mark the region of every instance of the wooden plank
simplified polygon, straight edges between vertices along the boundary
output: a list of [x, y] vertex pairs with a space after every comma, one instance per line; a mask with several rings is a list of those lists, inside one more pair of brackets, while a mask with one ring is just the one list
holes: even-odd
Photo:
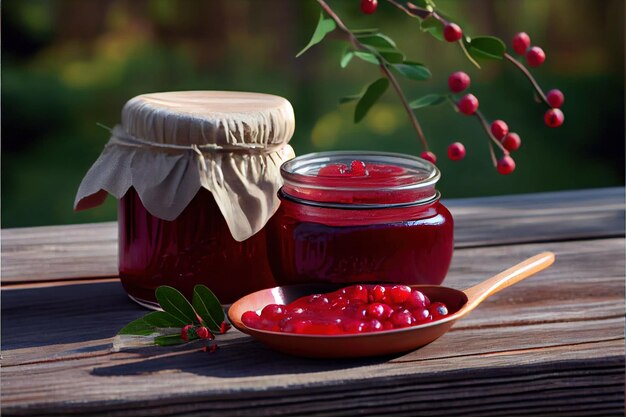
[[[624, 188], [605, 188], [600, 189], [455, 200], [448, 200], [444, 203], [449, 206], [455, 218], [455, 240], [458, 248], [502, 244], [624, 236]], [[26, 282], [66, 279], [84, 279], [102, 277], [112, 277], [117, 275], [117, 238], [116, 223], [110, 222], [92, 224], [11, 229], [2, 229], [1, 262], [2, 285]]]
[[457, 251], [448, 284], [463, 289], [534, 253], [550, 249], [557, 253], [557, 261], [552, 268], [489, 299], [445, 336], [425, 348], [399, 356], [354, 360], [320, 361], [289, 357], [270, 350], [236, 331], [220, 338], [221, 349], [211, 356], [198, 350], [197, 345], [178, 348], [147, 348], [110, 352], [111, 337], [127, 321], [145, 313], [128, 300], [116, 282], [2, 290], [2, 351], [1, 388], [3, 415], [36, 414], [146, 415], [205, 414], [209, 412], [225, 416], [251, 412], [257, 415], [275, 415], [329, 413], [338, 415], [379, 414], [395, 404], [400, 415], [524, 414], [524, 410], [543, 415], [557, 412], [609, 414], [623, 411], [624, 379], [624, 238], [462, 249]]

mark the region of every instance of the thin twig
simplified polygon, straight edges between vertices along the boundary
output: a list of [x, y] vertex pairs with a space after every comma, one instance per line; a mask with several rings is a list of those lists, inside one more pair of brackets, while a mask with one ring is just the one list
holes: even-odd
[[504, 57], [515, 65], [528, 79], [530, 81], [541, 100], [549, 107], [552, 107], [548, 101], [544, 93], [541, 88], [525, 66], [509, 54], [505, 52]]
[[479, 110], [477, 110], [474, 114], [478, 119], [480, 121], [483, 128], [488, 136], [496, 145], [496, 146], [500, 148], [505, 155], [509, 154], [508, 150], [504, 147], [498, 139], [492, 134], [488, 124], [485, 118]]
[[[377, 55], [377, 57], [381, 71], [390, 82], [397, 94], [410, 120], [412, 125], [416, 132], [426, 152], [429, 151], [429, 147], [422, 129], [402, 90], [397, 80], [381, 57]], [[349, 40], [355, 49], [371, 53], [371, 50], [361, 43], [356, 37], [345, 25], [332, 9], [328, 5], [324, 0], [317, 0], [320, 5], [324, 10], [335, 22], [338, 28], [348, 36]]]

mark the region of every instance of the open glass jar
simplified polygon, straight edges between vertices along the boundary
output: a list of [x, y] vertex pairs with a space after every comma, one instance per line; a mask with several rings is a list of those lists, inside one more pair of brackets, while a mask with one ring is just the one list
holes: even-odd
[[270, 265], [276, 280], [280, 285], [317, 282], [387, 282], [411, 284], [441, 284], [449, 268], [453, 251], [453, 222], [450, 212], [440, 202], [435, 186], [441, 174], [433, 164], [419, 158], [399, 154], [370, 152], [324, 152], [298, 157], [283, 164], [280, 171], [285, 183], [279, 192], [281, 205], [266, 227]]
[[205, 284], [224, 302], [231, 302], [248, 293], [274, 285], [267, 259], [264, 225], [279, 206], [277, 192], [282, 184], [279, 165], [293, 157], [293, 150], [288, 144], [295, 127], [293, 108], [283, 97], [256, 93], [213, 91], [187, 91], [146, 94], [130, 99], [123, 108], [121, 125], [115, 127], [105, 149], [84, 178], [76, 195], [75, 209], [80, 210], [101, 204], [109, 193], [119, 199], [118, 223], [119, 231], [119, 275], [124, 288], [132, 299], [146, 306], [155, 307], [155, 289], [163, 284], [175, 287], [190, 298], [196, 284]]

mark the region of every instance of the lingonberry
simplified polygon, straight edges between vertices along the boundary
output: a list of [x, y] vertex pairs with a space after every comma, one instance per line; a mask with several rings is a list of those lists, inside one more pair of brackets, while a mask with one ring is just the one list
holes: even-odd
[[372, 301], [377, 302], [383, 302], [385, 301], [386, 291], [385, 287], [380, 285], [375, 285], [371, 291], [372, 299]]
[[413, 290], [411, 294], [404, 304], [411, 309], [421, 309], [425, 308], [430, 305], [430, 301], [422, 292], [417, 290]]
[[369, 321], [368, 326], [368, 330], [371, 331], [376, 331], [383, 330], [383, 326], [382, 322], [377, 319], [373, 319]]
[[496, 139], [501, 140], [506, 136], [509, 130], [508, 125], [502, 120], [496, 120], [491, 124], [490, 128], [491, 132], [494, 136]]
[[197, 336], [201, 339], [211, 339], [214, 337], [213, 336], [209, 330], [205, 327], [198, 327], [196, 330], [196, 332]]
[[433, 319], [434, 320], [436, 320], [444, 317], [448, 315], [448, 311], [447, 307], [443, 304], [439, 302], [434, 302], [429, 308], [429, 312]]
[[359, 285], [354, 285], [343, 289], [341, 292], [351, 300], [349, 301], [360, 300], [366, 303], [369, 301], [368, 295], [368, 291], [363, 285], [357, 284]]
[[466, 152], [465, 148], [463, 144], [459, 142], [456, 142], [448, 146], [448, 155], [449, 159], [453, 161], [457, 161], [462, 159], [466, 156]]
[[372, 14], [376, 11], [377, 7], [377, 0], [361, 0], [360, 5], [362, 12], [366, 14]]
[[220, 326], [220, 334], [225, 334], [231, 327], [232, 326], [228, 323], [224, 321], [223, 321]]
[[407, 327], [412, 325], [415, 319], [409, 311], [400, 311], [394, 313], [391, 318], [391, 322], [394, 327], [398, 328]]
[[270, 320], [278, 321], [278, 320], [282, 319], [285, 313], [285, 305], [269, 304], [262, 309], [261, 313], [261, 317]]
[[367, 316], [376, 319], [386, 319], [390, 317], [393, 313], [393, 309], [389, 305], [382, 303], [372, 303], [367, 308]]
[[215, 344], [212, 344], [209, 348], [209, 353], [214, 353], [218, 350], [219, 346], [220, 345], [213, 343]]
[[437, 159], [436, 155], [432, 152], [428, 151], [425, 151], [421, 153], [420, 157], [425, 160], [434, 164], [436, 163]]
[[552, 108], [560, 108], [562, 105], [564, 101], [564, 95], [560, 90], [556, 89], [552, 89], [546, 94], [546, 98], [548, 102]]
[[367, 330], [367, 323], [363, 322], [364, 321], [352, 320], [344, 320], [342, 323], [342, 327], [344, 332], [347, 333], [359, 333], [363, 332]]
[[458, 71], [451, 74], [448, 79], [448, 85], [451, 92], [458, 93], [468, 88], [471, 82], [469, 75], [462, 71]]
[[389, 296], [392, 302], [398, 304], [404, 303], [410, 296], [412, 291], [410, 287], [405, 285], [394, 285], [389, 291]]
[[450, 22], [445, 25], [443, 33], [445, 40], [449, 42], [455, 42], [461, 39], [462, 35], [462, 31], [461, 28], [456, 24]]
[[564, 121], [564, 115], [561, 110], [557, 108], [547, 110], [544, 117], [545, 124], [549, 127], [554, 128], [558, 127], [562, 125]]
[[357, 160], [353, 160], [351, 163], [351, 174], [354, 176], [363, 176], [367, 175], [367, 172], [366, 167], [364, 162]]
[[318, 171], [318, 175], [321, 176], [340, 176], [345, 174], [347, 170], [347, 166], [344, 164], [331, 164], [323, 167]]
[[526, 53], [526, 58], [527, 64], [531, 67], [537, 67], [544, 63], [546, 57], [544, 51], [539, 47], [533, 45]]
[[514, 160], [509, 155], [505, 155], [504, 157], [500, 159], [497, 163], [497, 169], [499, 173], [503, 175], [507, 175], [511, 173], [515, 170], [516, 165]]
[[524, 55], [529, 47], [531, 42], [530, 38], [528, 34], [524, 32], [520, 32], [515, 35], [512, 40], [512, 46], [515, 52], [520, 55]]
[[422, 323], [426, 321], [428, 321], [432, 319], [432, 317], [428, 309], [427, 308], [424, 308], [420, 309], [416, 309], [412, 311], [412, 314], [414, 318], [415, 318], [417, 323]]
[[247, 311], [242, 315], [241, 319], [244, 325], [248, 327], [258, 327], [259, 324], [261, 320], [260, 316], [255, 312], [253, 311]]
[[184, 326], [181, 330], [181, 338], [186, 341], [187, 341], [195, 336], [194, 326], [190, 324]]
[[457, 104], [459, 111], [464, 114], [469, 115], [473, 115], [477, 110], [479, 106], [479, 102], [477, 98], [472, 94], [467, 94], [461, 98]]
[[509, 151], [516, 151], [521, 145], [521, 140], [518, 134], [511, 132], [506, 135], [502, 141], [502, 146]]

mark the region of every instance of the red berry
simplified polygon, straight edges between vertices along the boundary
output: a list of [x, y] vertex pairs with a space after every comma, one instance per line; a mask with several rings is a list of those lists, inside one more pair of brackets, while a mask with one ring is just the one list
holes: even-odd
[[351, 174], [354, 176], [366, 176], [367, 172], [366, 167], [364, 162], [357, 160], [353, 160], [351, 163]]
[[361, 321], [355, 320], [344, 320], [342, 323], [342, 327], [345, 333], [360, 333], [366, 331], [367, 327], [367, 323]]
[[368, 329], [370, 331], [375, 331], [384, 330], [383, 325], [380, 321], [376, 319], [372, 319], [368, 324], [369, 324]]
[[343, 164], [331, 164], [323, 167], [318, 171], [318, 175], [321, 176], [338, 176], [346, 174], [347, 166]]
[[253, 311], [247, 311], [242, 315], [241, 319], [244, 325], [251, 328], [257, 328], [260, 323], [261, 319], [259, 315], [255, 312]]
[[479, 102], [477, 98], [472, 94], [467, 94], [458, 101], [457, 105], [460, 112], [467, 115], [471, 115], [475, 113], [479, 106]]
[[406, 306], [407, 306], [413, 309], [422, 309], [430, 305], [430, 301], [422, 292], [414, 289], [409, 297], [406, 301]]
[[215, 353], [219, 346], [216, 344], [212, 344], [209, 348], [209, 353]]
[[389, 291], [389, 296], [394, 303], [399, 304], [404, 303], [410, 296], [412, 291], [410, 287], [405, 285], [394, 285]]
[[449, 42], [455, 42], [461, 39], [462, 35], [462, 31], [461, 29], [457, 24], [453, 23], [447, 23], [444, 28], [443, 34], [445, 39]]
[[366, 14], [372, 14], [376, 11], [377, 7], [377, 0], [361, 0], [360, 5], [362, 12]]
[[512, 132], [508, 134], [507, 134], [502, 141], [502, 146], [509, 151], [514, 151], [518, 149], [521, 145], [521, 140], [518, 134]]
[[366, 304], [369, 300], [369, 296], [368, 292], [366, 288], [359, 284], [360, 285], [354, 285], [343, 289], [342, 292], [351, 302], [356, 300], [360, 300]]
[[504, 138], [507, 134], [509, 130], [508, 126], [504, 121], [500, 120], [495, 120], [491, 125], [491, 132], [494, 136], [496, 139], [500, 140]]
[[515, 170], [516, 165], [514, 160], [510, 156], [506, 155], [498, 161], [497, 165], [497, 169], [499, 173], [503, 175], [507, 175], [511, 173]]
[[429, 310], [426, 308], [422, 308], [420, 309], [416, 309], [412, 311], [412, 314], [418, 323], [427, 321], [432, 320], [432, 316], [430, 314]]
[[202, 339], [211, 339], [214, 337], [213, 336], [209, 330], [205, 327], [200, 327], [196, 329], [196, 333], [199, 338]]
[[220, 326], [220, 334], [223, 334], [227, 332], [231, 327], [232, 326], [228, 323], [224, 321], [223, 321]]
[[564, 114], [559, 108], [554, 108], [549, 110], [545, 113], [544, 118], [545, 124], [549, 127], [555, 128], [561, 126], [564, 121]]
[[429, 308], [429, 312], [430, 314], [435, 320], [444, 317], [448, 314], [448, 310], [446, 306], [442, 303], [438, 302], [434, 302]]
[[546, 94], [546, 98], [551, 107], [556, 108], [560, 108], [562, 105], [564, 101], [564, 95], [560, 90], [556, 89], [552, 89]]
[[269, 304], [262, 309], [261, 313], [261, 317], [265, 319], [276, 321], [280, 320], [284, 317], [285, 311], [285, 306], [276, 304]]
[[436, 163], [437, 158], [435, 154], [429, 151], [425, 151], [420, 154], [421, 158], [425, 160], [434, 164]]
[[448, 84], [450, 91], [455, 92], [453, 93], [458, 93], [468, 88], [470, 84], [471, 80], [468, 74], [462, 71], [458, 71], [451, 74], [448, 79]]
[[377, 319], [381, 319], [383, 320], [389, 318], [393, 313], [393, 309], [386, 304], [380, 303], [373, 303], [367, 307], [367, 315], [372, 318]]
[[183, 340], [188, 341], [189, 339], [194, 337], [194, 326], [190, 324], [189, 325], [185, 325], [181, 330], [181, 337]]
[[520, 32], [515, 35], [512, 40], [512, 46], [515, 52], [520, 55], [524, 55], [527, 50], [530, 46], [530, 37], [524, 32]]
[[539, 47], [533, 45], [526, 53], [526, 61], [530, 67], [535, 67], [540, 66], [544, 62], [546, 57], [544, 51]]
[[386, 290], [385, 287], [384, 287], [380, 285], [376, 285], [372, 290], [372, 300], [375, 302], [381, 302], [385, 301]]
[[391, 316], [391, 322], [395, 328], [399, 328], [408, 327], [414, 323], [415, 319], [410, 313], [411, 312], [404, 310], [406, 311], [396, 312]]
[[466, 156], [466, 152], [465, 148], [463, 144], [459, 142], [455, 142], [448, 147], [448, 155], [449, 159], [453, 161], [457, 161], [462, 159]]

